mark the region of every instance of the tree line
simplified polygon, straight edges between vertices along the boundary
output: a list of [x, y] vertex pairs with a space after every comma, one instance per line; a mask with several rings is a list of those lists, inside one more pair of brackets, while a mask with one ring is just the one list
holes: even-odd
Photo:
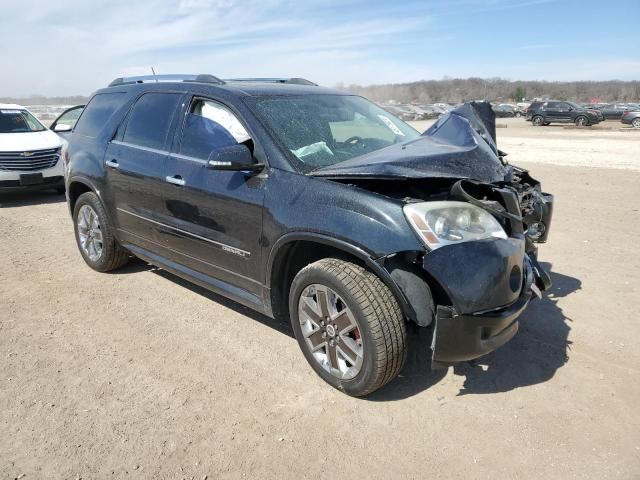
[[579, 102], [640, 102], [640, 81], [621, 81], [617, 80], [603, 81], [583, 81], [561, 82], [539, 81], [512, 81], [500, 78], [450, 78], [446, 77], [440, 80], [425, 80], [407, 83], [363, 86], [338, 84], [338, 88], [345, 89], [378, 102], [396, 101], [402, 103], [448, 103], [455, 104], [473, 100], [484, 100], [502, 102], [519, 102], [523, 99], [530, 100], [536, 98], [564, 100]]

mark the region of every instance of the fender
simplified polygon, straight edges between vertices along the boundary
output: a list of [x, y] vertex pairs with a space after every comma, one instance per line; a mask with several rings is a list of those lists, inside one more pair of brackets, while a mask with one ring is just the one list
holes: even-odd
[[386, 257], [375, 258], [362, 248], [346, 241], [337, 239], [328, 235], [312, 232], [292, 232], [284, 235], [277, 240], [270, 251], [267, 263], [266, 280], [266, 287], [271, 288], [273, 264], [280, 249], [290, 243], [297, 241], [311, 241], [334, 247], [345, 252], [350, 254], [363, 261], [368, 268], [379, 277], [384, 284], [389, 288], [398, 302], [405, 316], [409, 318], [415, 318], [415, 311], [408, 301], [405, 295], [388, 271], [384, 268], [383, 263]]
[[[102, 193], [95, 183], [88, 178], [84, 176], [74, 175], [67, 179], [66, 184], [66, 197], [70, 215], [71, 215], [72, 217], [73, 213], [69, 199], [69, 185], [73, 183], [79, 183], [84, 185], [97, 195], [101, 202], [105, 205]], [[111, 225], [114, 224], [110, 214], [109, 209], [105, 208], [108, 217]]]

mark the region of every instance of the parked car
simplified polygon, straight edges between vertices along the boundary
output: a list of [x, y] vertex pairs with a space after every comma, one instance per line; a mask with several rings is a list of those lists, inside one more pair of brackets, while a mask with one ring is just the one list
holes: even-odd
[[613, 104], [609, 104], [601, 106], [599, 109], [602, 113], [605, 119], [620, 120], [624, 112], [629, 110], [628, 104], [616, 103]]
[[[519, 317], [534, 294], [549, 286], [549, 277], [537, 261], [537, 243], [547, 241], [554, 200], [526, 170], [507, 164], [496, 146], [494, 117], [489, 104], [467, 104], [442, 116], [424, 135], [364, 98], [317, 86], [270, 80], [224, 81], [210, 75], [119, 78], [92, 96], [71, 134], [65, 156], [69, 205], [79, 252], [90, 267], [103, 273], [124, 266], [131, 254], [270, 316], [289, 319], [304, 357], [323, 380], [352, 396], [367, 395], [393, 379], [400, 371], [407, 354], [406, 321], [433, 330], [433, 367], [443, 367], [478, 357], [495, 349], [516, 335]], [[276, 363], [268, 374], [276, 378], [286, 373]]]
[[421, 120], [420, 115], [414, 111], [410, 109], [405, 106], [397, 105], [385, 105], [381, 107], [386, 111], [399, 118], [405, 121], [410, 121]]
[[437, 118], [446, 111], [440, 107], [433, 105], [420, 105], [418, 106], [410, 106], [420, 116], [419, 120], [433, 119]]
[[625, 111], [621, 118], [621, 123], [631, 125], [635, 128], [640, 128], [640, 109], [634, 111]]
[[13, 104], [0, 104], [0, 189], [10, 189], [26, 187], [37, 188], [50, 188], [64, 192], [63, 167], [60, 158], [63, 141], [60, 137], [48, 129], [25, 107]]
[[534, 126], [548, 125], [551, 123], [574, 123], [579, 126], [584, 126], [593, 125], [599, 123], [601, 117], [598, 112], [584, 108], [572, 102], [558, 101], [534, 101], [527, 110], [526, 120], [531, 121]]
[[500, 118], [509, 117], [516, 117], [516, 108], [511, 105], [503, 104], [493, 106], [493, 110], [496, 116]]

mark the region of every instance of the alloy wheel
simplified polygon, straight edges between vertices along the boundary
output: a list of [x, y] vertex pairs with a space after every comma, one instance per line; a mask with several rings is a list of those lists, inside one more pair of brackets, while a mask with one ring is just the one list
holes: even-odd
[[78, 212], [77, 221], [77, 227], [80, 247], [85, 254], [91, 261], [95, 262], [102, 256], [103, 248], [103, 238], [98, 216], [94, 209], [89, 205], [83, 205]]
[[317, 284], [311, 284], [305, 288], [299, 298], [298, 305], [298, 317], [306, 345], [316, 362], [326, 371], [337, 378], [345, 380], [354, 378], [361, 370], [363, 363], [364, 352], [360, 328], [353, 313], [344, 300], [333, 290], [325, 285]]

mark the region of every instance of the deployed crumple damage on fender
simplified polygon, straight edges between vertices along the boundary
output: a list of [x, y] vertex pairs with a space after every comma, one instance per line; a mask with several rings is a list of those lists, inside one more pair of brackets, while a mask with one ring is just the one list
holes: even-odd
[[465, 104], [445, 114], [418, 139], [408, 142], [394, 145], [330, 166], [315, 170], [311, 175], [324, 177], [343, 178], [349, 177], [374, 178], [470, 178], [484, 182], [491, 183], [504, 180], [508, 170], [496, 145], [495, 126], [495, 117], [489, 104], [485, 102], [478, 103], [474, 102]]

